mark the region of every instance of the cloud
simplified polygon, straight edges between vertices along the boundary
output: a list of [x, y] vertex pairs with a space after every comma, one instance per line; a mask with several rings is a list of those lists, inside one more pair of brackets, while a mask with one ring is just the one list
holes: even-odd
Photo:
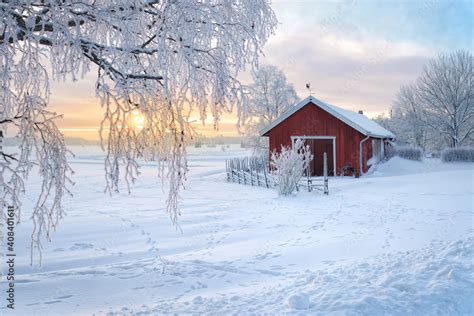
[[344, 34], [338, 31], [325, 28], [323, 32], [318, 31], [318, 25], [312, 24], [313, 32], [306, 32], [304, 23], [299, 23], [291, 26], [291, 33], [284, 29], [270, 40], [265, 48], [265, 57], [262, 63], [275, 64], [284, 70], [290, 82], [294, 83], [296, 89], [301, 97], [307, 96], [308, 92], [304, 87], [307, 82], [311, 83], [315, 95], [331, 103], [354, 110], [362, 109], [375, 114], [388, 111], [394, 96], [400, 86], [412, 81], [418, 76], [427, 60], [435, 55], [434, 51], [427, 46], [412, 42], [404, 41], [394, 41], [383, 38], [374, 38], [366, 36], [360, 31]]
[[279, 28], [275, 36], [271, 38], [264, 49], [265, 55], [261, 62], [276, 65], [283, 69], [302, 98], [308, 94], [304, 84], [310, 81], [315, 95], [331, 103], [351, 109], [363, 108], [366, 112], [377, 113], [388, 111], [396, 93], [400, 87], [415, 80], [420, 74], [427, 61], [441, 52], [463, 49], [472, 50], [473, 18], [473, 7], [468, 2], [431, 0], [420, 3], [408, 2], [378, 2], [358, 0], [327, 2], [278, 0], [273, 4], [280, 23]]

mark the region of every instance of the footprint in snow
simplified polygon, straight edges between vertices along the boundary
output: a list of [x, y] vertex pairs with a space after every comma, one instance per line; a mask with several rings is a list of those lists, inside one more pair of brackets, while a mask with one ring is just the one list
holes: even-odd
[[39, 282], [39, 280], [35, 280], [26, 279], [22, 280], [15, 280], [15, 284], [26, 284], [30, 283]]
[[198, 296], [196, 297], [191, 301], [195, 304], [203, 304], [204, 301], [202, 297], [200, 296]]
[[26, 306], [33, 306], [41, 304], [39, 303], [29, 303], [31, 304], [26, 304]]
[[69, 247], [69, 250], [73, 251], [80, 250], [91, 249], [95, 246], [93, 244], [87, 243], [75, 243], [73, 246]]

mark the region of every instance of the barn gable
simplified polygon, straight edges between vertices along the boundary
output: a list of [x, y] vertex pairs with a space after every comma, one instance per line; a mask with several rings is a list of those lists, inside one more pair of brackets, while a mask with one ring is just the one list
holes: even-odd
[[269, 125], [260, 131], [260, 136], [266, 136], [269, 131], [281, 123], [293, 114], [308, 104], [311, 103], [317, 106], [361, 133], [366, 136], [370, 136], [376, 138], [387, 138], [394, 139], [395, 135], [367, 117], [362, 114], [348, 110], [340, 108], [322, 101], [312, 96], [309, 96], [285, 112], [278, 118]]

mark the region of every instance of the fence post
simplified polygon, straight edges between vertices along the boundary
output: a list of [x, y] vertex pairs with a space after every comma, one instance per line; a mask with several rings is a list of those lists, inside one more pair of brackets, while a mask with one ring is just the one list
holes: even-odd
[[[227, 177], [228, 181], [229, 181], [241, 184], [271, 188], [273, 184], [273, 181], [270, 173], [269, 172], [269, 163], [265, 157], [247, 157], [242, 159], [236, 158], [226, 160], [226, 169]], [[263, 175], [259, 174], [263, 171]]]
[[240, 171], [240, 165], [239, 161], [234, 159], [234, 161], [236, 164], [236, 169], [238, 181], [239, 184], [241, 184]]
[[230, 164], [231, 172], [232, 182], [236, 182], [234, 171], [234, 165], [232, 160], [231, 159]]
[[266, 188], [269, 188], [268, 180], [267, 175], [267, 170], [268, 172], [267, 168], [269, 168], [269, 163], [267, 166], [266, 162], [263, 163], [264, 167], [263, 169], [264, 171], [265, 184]]
[[310, 168], [310, 164], [308, 163], [306, 168], [307, 182], [308, 192], [311, 192], [312, 190], [312, 182], [310, 178], [311, 174]]
[[243, 166], [240, 167], [242, 167], [241, 170], [242, 175], [244, 184], [244, 185], [248, 184], [246, 182], [246, 179], [245, 174], [243, 170]]
[[252, 185], [253, 187], [253, 168], [251, 159], [249, 157], [248, 162], [248, 168], [250, 176], [251, 187]]
[[232, 182], [235, 182], [234, 171], [233, 165], [233, 161], [231, 160], [229, 160], [229, 164], [231, 177]]
[[324, 161], [324, 194], [328, 195], [328, 178], [327, 161], [327, 153], [325, 152], [323, 157]]
[[227, 181], [230, 182], [229, 172], [228, 161], [228, 160], [225, 161], [226, 165], [226, 173]]
[[256, 165], [256, 176], [257, 186], [260, 186], [259, 173], [259, 171], [257, 167], [257, 163]]

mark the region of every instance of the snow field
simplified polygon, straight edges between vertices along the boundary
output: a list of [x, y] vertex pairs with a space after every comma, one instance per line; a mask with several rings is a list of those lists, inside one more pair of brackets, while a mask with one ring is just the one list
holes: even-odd
[[[31, 227], [26, 220], [16, 228], [17, 274], [15, 315], [105, 315], [158, 314], [306, 314], [310, 315], [339, 314], [473, 314], [472, 304], [474, 275], [473, 262], [474, 240], [473, 227], [474, 163], [443, 164], [436, 160], [417, 162], [395, 158], [377, 168], [372, 174], [359, 179], [351, 178], [330, 179], [330, 196], [314, 192], [301, 192], [296, 196], [278, 197], [275, 190], [225, 183], [224, 159], [231, 156], [246, 155], [245, 151], [233, 146], [224, 151], [220, 148], [190, 148], [190, 171], [186, 190], [182, 192], [180, 228], [175, 230], [163, 209], [167, 189], [162, 190], [154, 168], [146, 164], [142, 169], [143, 174], [129, 196], [125, 190], [113, 197], [105, 196], [101, 153], [91, 148], [73, 148], [77, 155], [73, 161], [76, 177], [75, 197], [64, 202], [68, 213], [53, 236], [53, 243], [44, 243], [42, 267], [29, 265], [28, 239]], [[30, 190], [25, 209], [32, 203], [33, 191]]]

